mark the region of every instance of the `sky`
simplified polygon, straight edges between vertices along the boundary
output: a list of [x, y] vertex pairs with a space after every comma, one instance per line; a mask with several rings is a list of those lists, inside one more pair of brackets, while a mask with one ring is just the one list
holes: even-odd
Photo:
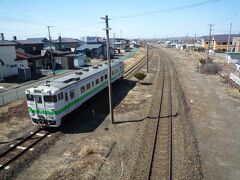
[[50, 28], [52, 38], [55, 39], [60, 35], [63, 37], [69, 37], [78, 38], [86, 36], [105, 36], [105, 31], [103, 30], [105, 26], [104, 21], [100, 18], [109, 15], [110, 36], [129, 38], [159, 38], [185, 36], [191, 37], [195, 35], [199, 36], [208, 35], [209, 31], [209, 24], [214, 24], [213, 29], [213, 34], [220, 34], [229, 33], [230, 23], [232, 23], [232, 33], [240, 33], [240, 1], [238, 0], [156, 0], [118, 0], [116, 1], [110, 0], [30, 0], [0, 0], [0, 32], [4, 33], [5, 39], [12, 40], [13, 35], [20, 39], [24, 39], [32, 37], [48, 37], [47, 25], [54, 26]]

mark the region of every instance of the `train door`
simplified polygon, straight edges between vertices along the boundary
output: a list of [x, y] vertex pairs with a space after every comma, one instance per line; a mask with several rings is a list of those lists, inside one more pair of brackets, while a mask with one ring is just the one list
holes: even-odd
[[66, 89], [64, 92], [64, 98], [66, 110], [65, 111], [66, 115], [69, 111], [69, 107], [68, 109], [69, 101], [69, 89]]
[[69, 111], [71, 111], [75, 109], [76, 104], [74, 102], [76, 99], [75, 87], [71, 87], [69, 90]]

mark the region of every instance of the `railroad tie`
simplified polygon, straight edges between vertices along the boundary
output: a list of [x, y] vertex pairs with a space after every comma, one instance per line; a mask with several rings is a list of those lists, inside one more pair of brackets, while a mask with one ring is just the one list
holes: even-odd
[[[10, 166], [5, 166], [4, 169], [6, 170], [10, 168]], [[0, 166], [1, 167], [2, 167], [1, 163]]]

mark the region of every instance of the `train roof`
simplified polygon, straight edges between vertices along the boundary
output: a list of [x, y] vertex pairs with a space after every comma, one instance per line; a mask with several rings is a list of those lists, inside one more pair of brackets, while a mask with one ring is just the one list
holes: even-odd
[[[30, 92], [36, 92], [36, 90], [40, 90], [47, 93], [50, 90], [53, 94], [54, 92], [69, 86], [76, 83], [77, 82], [82, 81], [89, 77], [102, 71], [106, 69], [107, 69], [108, 65], [107, 62], [100, 64], [82, 68], [78, 71], [77, 71], [72, 74], [64, 76], [59, 78], [51, 79], [47, 80], [45, 84], [42, 84], [34, 87], [27, 90], [26, 91], [30, 90]], [[111, 64], [112, 67], [122, 62], [118, 60], [113, 60], [112, 59]]]

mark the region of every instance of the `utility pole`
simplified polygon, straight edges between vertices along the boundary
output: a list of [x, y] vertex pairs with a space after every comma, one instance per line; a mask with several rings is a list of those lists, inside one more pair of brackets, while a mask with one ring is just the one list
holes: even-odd
[[195, 46], [196, 42], [196, 34], [194, 34], [194, 50], [195, 52], [196, 44]]
[[114, 51], [115, 49], [115, 45], [116, 33], [113, 33], [114, 37], [114, 44], [113, 42], [114, 46]]
[[109, 31], [110, 29], [108, 23], [108, 21], [109, 19], [107, 14], [105, 17], [101, 17], [101, 19], [104, 19], [106, 24], [106, 28], [103, 30], [106, 30], [106, 47], [107, 45], [106, 50], [107, 54], [108, 68], [108, 81], [109, 97], [109, 104], [110, 118], [113, 125], [114, 123], [114, 116], [113, 112], [112, 95], [111, 78], [111, 68], [110, 53], [109, 36]]
[[52, 69], [54, 77], [55, 75], [55, 68], [54, 67], [55, 65], [52, 53], [52, 48], [51, 43], [52, 45], [51, 40], [50, 28], [55, 27], [53, 26], [47, 26], [48, 30], [49, 40], [50, 54], [50, 58], [52, 63]]
[[211, 34], [212, 32], [212, 28], [213, 24], [210, 24], [209, 27], [209, 35], [208, 48], [207, 57], [206, 61], [206, 65], [207, 67], [207, 63], [209, 59], [209, 54], [212, 40], [212, 34]]
[[231, 33], [232, 27], [232, 23], [230, 23], [230, 29], [228, 38], [227, 51], [228, 52], [229, 52], [230, 42]]
[[146, 48], [147, 58], [147, 74], [149, 72], [149, 68], [148, 63], [149, 59], [148, 52], [148, 44], [146, 44]]

